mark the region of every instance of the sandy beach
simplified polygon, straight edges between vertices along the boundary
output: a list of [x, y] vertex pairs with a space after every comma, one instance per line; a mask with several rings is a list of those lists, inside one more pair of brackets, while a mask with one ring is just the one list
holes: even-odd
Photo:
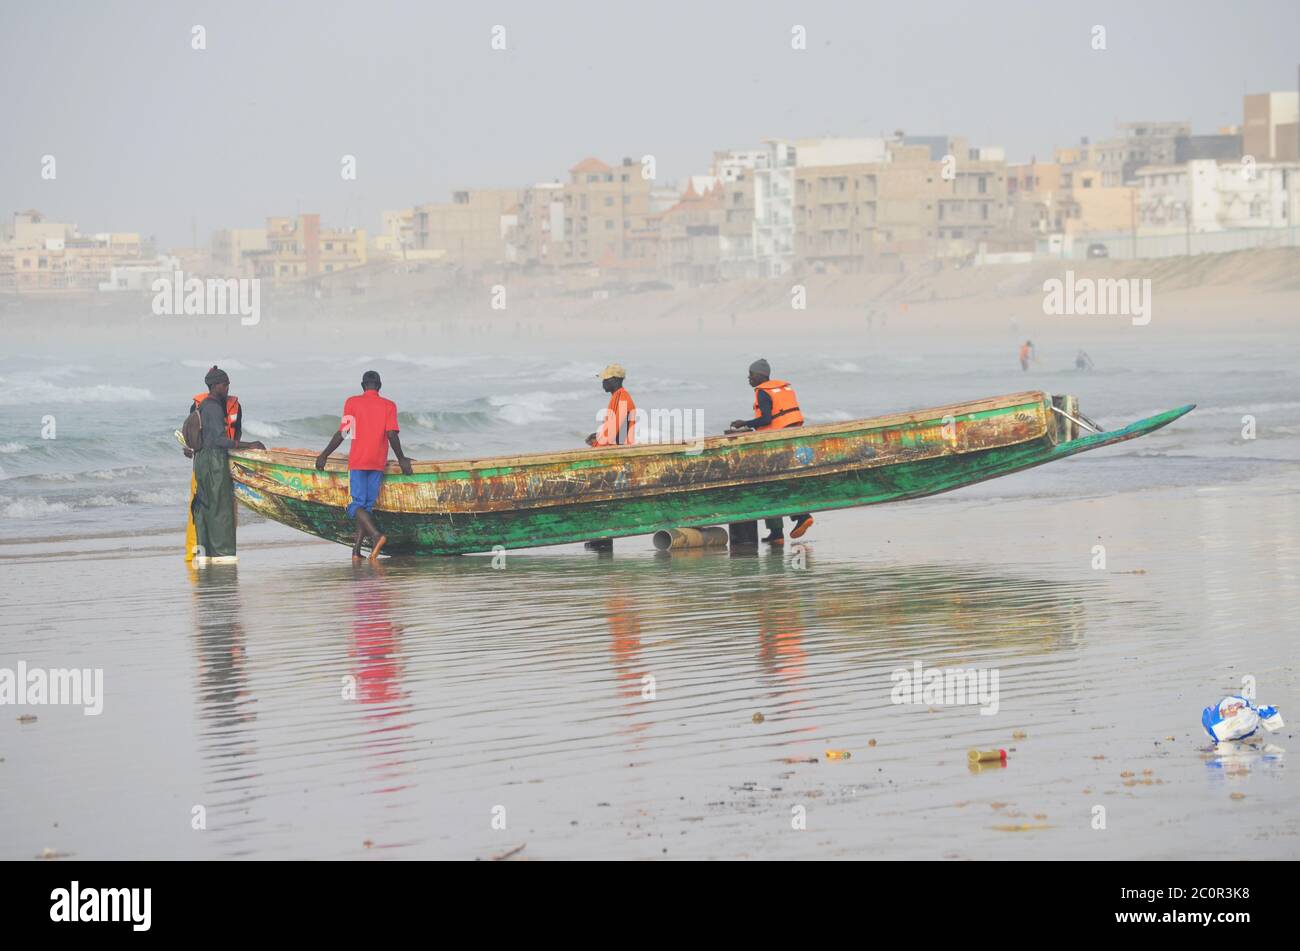
[[[0, 721], [4, 858], [27, 858], [49, 848], [81, 858], [489, 857], [526, 845], [519, 858], [1220, 858], [1295, 858], [1300, 852], [1296, 775], [1284, 767], [1293, 729], [1229, 756], [1216, 755], [1199, 725], [1199, 709], [1254, 675], [1263, 699], [1288, 710], [1300, 700], [1291, 621], [1300, 605], [1299, 499], [1293, 488], [1269, 484], [1140, 491], [1076, 500], [1014, 498], [1027, 474], [1004, 480], [1005, 499], [946, 498], [826, 515], [800, 553], [655, 555], [646, 538], [622, 540], [611, 558], [568, 547], [509, 555], [503, 570], [483, 556], [351, 566], [336, 545], [295, 542], [270, 523], [247, 529], [238, 566], [187, 570], [177, 554], [154, 546], [53, 556], [35, 551], [6, 565], [6, 659], [105, 669], [103, 714], [44, 707], [35, 722]], [[891, 672], [918, 663], [999, 671], [998, 708], [891, 703]], [[1007, 765], [972, 771], [965, 752], [971, 748], [1008, 748]], [[1108, 550], [1106, 570], [1091, 568], [1096, 543]], [[194, 807], [203, 807], [207, 828], [192, 829]], [[1106, 828], [1093, 828], [1096, 806], [1105, 808]]]

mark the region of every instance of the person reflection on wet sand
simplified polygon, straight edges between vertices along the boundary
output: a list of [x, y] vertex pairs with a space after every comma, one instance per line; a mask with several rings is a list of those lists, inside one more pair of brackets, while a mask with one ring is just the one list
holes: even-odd
[[364, 743], [378, 761], [376, 765], [383, 785], [373, 792], [389, 793], [408, 788], [409, 784], [393, 784], [393, 780], [410, 772], [404, 756], [409, 751], [395, 734], [411, 730], [413, 725], [409, 718], [413, 705], [403, 702], [408, 695], [401, 682], [404, 667], [401, 646], [402, 627], [394, 622], [394, 612], [390, 597], [391, 583], [380, 566], [367, 564], [356, 568], [355, 573], [360, 576], [351, 588], [354, 595], [352, 607], [353, 619], [349, 642], [349, 654], [354, 672], [356, 701], [368, 707], [363, 718], [370, 724], [365, 729]]
[[202, 571], [188, 569], [194, 589], [196, 644], [198, 652], [198, 679], [201, 714], [211, 727], [204, 735], [221, 735], [221, 756], [242, 755], [228, 742], [230, 734], [256, 718], [245, 669], [245, 635], [241, 620], [241, 606], [237, 575], [238, 569], [236, 565], [216, 565]]
[[260, 820], [243, 818], [231, 823], [233, 818], [264, 794], [255, 784], [260, 776], [253, 765], [258, 755], [253, 733], [256, 719], [255, 699], [250, 690], [246, 659], [246, 637], [241, 618], [242, 609], [236, 564], [215, 564], [201, 570], [186, 566], [193, 589], [197, 658], [197, 695], [201, 725], [197, 741], [206, 779], [203, 798], [205, 826], [221, 837], [224, 828], [227, 845], [239, 846], [257, 837], [252, 828]]
[[[632, 717], [647, 712], [639, 708], [649, 698], [645, 692], [652, 689], [642, 665], [642, 639], [641, 606], [623, 590], [623, 585], [617, 578], [614, 582], [615, 590], [604, 602], [610, 635], [609, 643], [612, 665], [616, 676], [619, 696], [625, 699], [626, 716]], [[627, 724], [620, 732], [638, 735], [650, 726], [650, 719], [644, 716]]]

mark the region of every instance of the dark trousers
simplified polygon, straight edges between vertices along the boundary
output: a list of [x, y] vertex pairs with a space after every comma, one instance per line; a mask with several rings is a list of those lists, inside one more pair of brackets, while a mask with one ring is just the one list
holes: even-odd
[[[783, 535], [783, 523], [781, 517], [769, 518], [764, 520], [769, 532], [779, 535]], [[806, 514], [790, 516], [792, 523], [796, 524], [801, 520], [809, 516]]]

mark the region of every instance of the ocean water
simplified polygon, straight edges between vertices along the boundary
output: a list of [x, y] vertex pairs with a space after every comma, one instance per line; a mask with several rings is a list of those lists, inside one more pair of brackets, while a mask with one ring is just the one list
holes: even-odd
[[[1011, 331], [992, 338], [862, 333], [840, 346], [813, 339], [765, 348], [748, 339], [629, 346], [374, 348], [366, 352], [100, 353], [85, 347], [0, 358], [0, 664], [103, 669], [103, 713], [87, 717], [76, 707], [0, 708], [0, 856], [161, 857], [494, 858], [630, 857], [1263, 858], [1300, 857], [1300, 793], [1292, 729], [1228, 749], [1214, 749], [1200, 728], [1200, 709], [1252, 679], [1289, 722], [1300, 716], [1295, 630], [1300, 613], [1300, 344], [1286, 333], [1098, 337], [1087, 344], [1098, 370], [1073, 371], [1074, 346], [1048, 338], [1031, 373], [1020, 372]], [[402, 443], [414, 458], [461, 458], [580, 445], [605, 402], [595, 372], [617, 359], [641, 408], [700, 410], [709, 433], [750, 412], [746, 364], [760, 354], [795, 385], [812, 422], [847, 419], [1033, 388], [1078, 394], [1083, 411], [1107, 428], [1194, 401], [1194, 413], [1149, 437], [927, 500], [820, 515], [804, 546], [783, 551], [655, 554], [647, 538], [619, 540], [612, 558], [565, 546], [492, 558], [402, 559], [353, 567], [346, 550], [241, 512], [239, 564], [192, 571], [180, 560], [188, 466], [171, 437], [211, 362], [227, 367], [245, 409], [246, 435], [276, 446], [323, 448], [363, 370], [376, 368], [401, 411]], [[997, 706], [893, 702], [894, 675], [916, 665], [998, 672]], [[1006, 766], [971, 771], [965, 757], [970, 747], [1009, 749]]]
[[[246, 437], [274, 446], [324, 448], [365, 368], [382, 372], [385, 395], [399, 403], [403, 445], [415, 459], [466, 458], [579, 446], [606, 402], [595, 375], [608, 359], [602, 353], [376, 353], [357, 355], [278, 355], [263, 359], [197, 355], [98, 362], [92, 353], [75, 359], [7, 357], [0, 361], [0, 533], [13, 539], [173, 530], [183, 513], [189, 469], [172, 436], [211, 363], [227, 367], [244, 408]], [[838, 421], [1028, 389], [1076, 393], [1084, 412], [1108, 429], [1188, 402], [1199, 409], [1174, 427], [1130, 446], [965, 490], [964, 495], [1102, 494], [1122, 487], [1236, 482], [1300, 463], [1300, 354], [1294, 341], [1259, 337], [1226, 348], [1221, 341], [1166, 341], [1158, 348], [1118, 341], [1089, 349], [1099, 369], [1084, 374], [1074, 370], [1072, 349], [1042, 355], [1031, 373], [1020, 372], [1011, 340], [940, 343], [918, 339], [863, 340], [857, 349], [769, 355], [776, 375], [794, 381], [810, 422]], [[616, 357], [630, 365], [628, 386], [641, 408], [698, 412], [708, 433], [720, 433], [732, 419], [750, 416], [752, 393], [745, 380], [749, 354], [733, 356], [715, 342], [708, 349]], [[1254, 418], [1254, 439], [1242, 438], [1247, 416]]]

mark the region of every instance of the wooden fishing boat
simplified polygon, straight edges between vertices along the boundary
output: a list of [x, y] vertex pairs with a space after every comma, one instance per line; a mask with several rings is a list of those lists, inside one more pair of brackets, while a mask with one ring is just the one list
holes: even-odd
[[[1108, 432], [1093, 431], [1072, 397], [1033, 391], [869, 419], [707, 438], [698, 442], [573, 450], [484, 459], [416, 462], [409, 477], [390, 462], [375, 510], [376, 521], [389, 540], [385, 551], [394, 554], [454, 554], [570, 543], [597, 538], [649, 534], [665, 528], [707, 526], [910, 499], [937, 494], [1147, 434], [1188, 413], [1190, 404]], [[344, 513], [349, 497], [346, 459], [332, 459], [324, 471], [316, 471], [314, 451], [274, 449], [231, 452], [231, 465], [238, 501], [260, 514], [310, 534], [351, 546], [356, 525]]]

